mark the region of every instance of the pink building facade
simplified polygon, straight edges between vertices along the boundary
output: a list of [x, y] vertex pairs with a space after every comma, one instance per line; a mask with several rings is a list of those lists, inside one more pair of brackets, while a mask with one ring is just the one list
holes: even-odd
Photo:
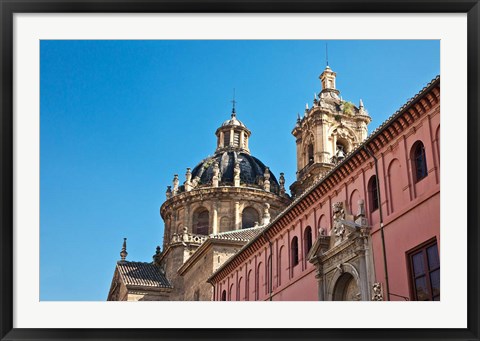
[[210, 276], [208, 281], [213, 287], [213, 301], [270, 300], [295, 301], [334, 300], [440, 300], [440, 78], [437, 77], [360, 144], [348, 153], [345, 158], [298, 197], [254, 238]]

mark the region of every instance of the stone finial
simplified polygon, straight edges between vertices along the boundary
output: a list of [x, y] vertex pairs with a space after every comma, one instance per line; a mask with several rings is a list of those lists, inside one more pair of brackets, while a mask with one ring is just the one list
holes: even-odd
[[358, 202], [358, 212], [356, 216], [355, 217], [355, 223], [359, 226], [363, 227], [367, 227], [368, 226], [368, 222], [365, 213], [365, 204], [363, 199], [359, 199]]
[[317, 95], [318, 94], [314, 93], [314, 97], [313, 102], [315, 107], [318, 103], [318, 100]]
[[270, 204], [266, 203], [264, 203], [264, 208], [262, 220], [262, 225], [266, 225], [270, 223], [270, 214], [269, 212]]
[[307, 112], [309, 110], [309, 106], [307, 102], [305, 106], [305, 111]]
[[200, 178], [201, 177], [197, 176], [192, 180], [192, 189], [197, 187], [198, 184], [200, 180]]
[[240, 164], [238, 160], [235, 162], [234, 171], [234, 185], [235, 187], [239, 187], [240, 185]]
[[295, 126], [296, 128], [300, 128], [301, 120], [300, 116], [297, 112], [297, 118]]
[[166, 194], [166, 198], [168, 199], [172, 197], [172, 193], [171, 186], [167, 186]]
[[264, 178], [263, 187], [265, 191], [269, 192], [270, 190], [270, 180], [269, 182], [270, 176], [270, 172], [268, 167], [266, 167], [264, 173]]
[[127, 238], [124, 238], [124, 243], [123, 241], [122, 249], [120, 253], [122, 263], [123, 262], [124, 262], [128, 254], [126, 250], [127, 247], [126, 242]]
[[178, 192], [178, 187], [179, 183], [178, 174], [174, 174], [173, 183], [173, 192], [172, 190], [173, 195], [176, 195]]
[[364, 107], [364, 103], [363, 103], [362, 99], [360, 99], [359, 104], [359, 114], [363, 115], [367, 115], [368, 117], [368, 113], [367, 111]]
[[183, 228], [182, 241], [186, 242], [187, 240], [188, 242], [188, 229], [185, 225]]
[[285, 194], [285, 186], [284, 188], [285, 182], [284, 173], [282, 173], [284, 172], [280, 173], [279, 181], [280, 189], [280, 194], [283, 195]]
[[156, 249], [155, 253], [152, 258], [153, 258], [154, 263], [158, 263], [159, 258], [161, 254], [161, 250], [160, 246], [157, 246]]
[[218, 162], [215, 162], [213, 166], [213, 170], [212, 185], [214, 187], [218, 187], [219, 183], [219, 173], [220, 171]]
[[184, 184], [185, 188], [185, 191], [190, 191], [192, 188], [191, 183], [191, 179], [192, 175], [191, 172], [191, 168], [187, 168], [186, 173], [186, 180]]
[[358, 202], [358, 212], [357, 216], [362, 217], [366, 216], [365, 215], [365, 204], [363, 199], [359, 199]]

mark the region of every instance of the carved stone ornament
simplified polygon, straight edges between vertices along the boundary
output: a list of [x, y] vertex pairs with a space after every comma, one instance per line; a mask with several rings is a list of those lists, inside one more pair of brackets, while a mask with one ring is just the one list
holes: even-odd
[[343, 202], [337, 202], [332, 205], [333, 213], [333, 232], [336, 237], [340, 242], [342, 240], [345, 234], [345, 227], [343, 223], [340, 221], [345, 220], [345, 213], [344, 206]]
[[373, 284], [372, 291], [372, 301], [383, 301], [383, 291], [381, 283], [377, 282]]

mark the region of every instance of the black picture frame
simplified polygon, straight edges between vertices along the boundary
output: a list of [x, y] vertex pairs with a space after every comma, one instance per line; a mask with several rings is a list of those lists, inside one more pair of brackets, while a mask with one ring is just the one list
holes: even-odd
[[[147, 339], [171, 340], [186, 339], [295, 339], [350, 340], [354, 339], [409, 340], [479, 340], [479, 248], [480, 242], [478, 230], [479, 224], [478, 194], [480, 190], [478, 177], [480, 173], [479, 164], [480, 127], [479, 122], [479, 27], [480, 5], [478, 0], [423, 0], [419, 1], [351, 0], [304, 0], [300, 1], [262, 0], [257, 1], [247, 0], [207, 0], [191, 1], [175, 0], [113, 1], [79, 0], [75, 1], [59, 0], [18, 1], [0, 0], [1, 20], [1, 89], [0, 93], [1, 113], [1, 146], [0, 150], [1, 170], [0, 186], [1, 190], [0, 263], [0, 340], [57, 340], [62, 339], [93, 340], [116, 339], [122, 340]], [[468, 156], [468, 229], [468, 310], [467, 329], [381, 329], [326, 329], [188, 329], [13, 329], [13, 184], [13, 61], [13, 17], [15, 13], [95, 13], [137, 13], [156, 12], [225, 13], [229, 12], [244, 13], [250, 12], [267, 13], [334, 13], [467, 13], [468, 45]], [[315, 316], [306, 316], [311, 319], [315, 324]]]

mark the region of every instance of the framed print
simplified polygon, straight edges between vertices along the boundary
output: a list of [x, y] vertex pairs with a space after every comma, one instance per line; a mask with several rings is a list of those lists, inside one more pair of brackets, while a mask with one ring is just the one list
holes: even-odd
[[478, 162], [478, 2], [295, 2], [82, 2], [2, 1], [2, 112], [1, 339], [153, 339], [218, 338], [357, 339], [361, 338], [478, 340]]

